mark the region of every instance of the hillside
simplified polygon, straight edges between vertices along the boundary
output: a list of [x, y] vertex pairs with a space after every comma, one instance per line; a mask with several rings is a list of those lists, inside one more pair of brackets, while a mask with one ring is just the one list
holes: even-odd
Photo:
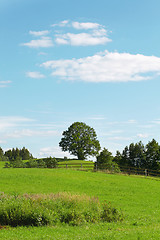
[[114, 175], [97, 172], [90, 172], [78, 171], [67, 169], [8, 169], [0, 168], [0, 173], [1, 177], [0, 186], [1, 192], [11, 194], [36, 193], [46, 193], [69, 192], [73, 194], [85, 194], [89, 196], [94, 196], [99, 198], [100, 202], [108, 201], [115, 207], [122, 210], [125, 217], [124, 223], [109, 223], [93, 224], [76, 227], [72, 227], [67, 225], [51, 227], [28, 228], [20, 227], [16, 228], [2, 229], [0, 232], [0, 238], [5, 239], [86, 239], [159, 239], [160, 217], [159, 199], [160, 193], [160, 183], [159, 179], [149, 178], [134, 176]]

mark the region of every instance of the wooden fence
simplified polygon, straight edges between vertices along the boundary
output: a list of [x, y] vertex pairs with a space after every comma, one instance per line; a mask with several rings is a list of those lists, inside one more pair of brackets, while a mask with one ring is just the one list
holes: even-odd
[[90, 162], [92, 163], [87, 163], [83, 162], [85, 163], [69, 163], [65, 164], [67, 163], [62, 163], [58, 164], [58, 166], [56, 167], [61, 168], [67, 168], [78, 169], [79, 171], [79, 169], [83, 170], [81, 169], [86, 170], [93, 170], [94, 168], [94, 163]]
[[[61, 163], [57, 165], [57, 168], [75, 169], [80, 170], [93, 171], [91, 170], [98, 171], [106, 171], [111, 173], [115, 173], [114, 167], [114, 165], [110, 171], [109, 172], [107, 168], [99, 169], [95, 166], [95, 169], [94, 167], [94, 163], [90, 162], [91, 163], [86, 162], [88, 163], [83, 162], [85, 163]], [[133, 175], [144, 175], [145, 177], [149, 176], [160, 177], [160, 171], [158, 170], [153, 170], [137, 168], [134, 167], [120, 166], [120, 173], [124, 174]]]

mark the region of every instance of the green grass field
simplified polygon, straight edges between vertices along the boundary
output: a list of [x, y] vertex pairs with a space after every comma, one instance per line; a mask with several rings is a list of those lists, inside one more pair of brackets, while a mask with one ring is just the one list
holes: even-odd
[[0, 229], [0, 239], [14, 240], [25, 239], [69, 239], [94, 239], [98, 240], [103, 239], [121, 239], [125, 240], [140, 239], [148, 240], [155, 239], [160, 239], [160, 183], [159, 179], [153, 178], [148, 178], [137, 176], [114, 175], [97, 172], [92, 172], [78, 171], [70, 169], [13, 169], [11, 168], [7, 169], [3, 168], [4, 163], [0, 162], [0, 191], [9, 194], [38, 193], [46, 193], [69, 192], [73, 194], [85, 194], [89, 196], [94, 196], [99, 198], [100, 202], [108, 201], [116, 208], [120, 210], [124, 213], [125, 219], [123, 222], [117, 223], [110, 223], [88, 224], [80, 226], [57, 225], [52, 227], [51, 226], [43, 227], [19, 227], [13, 228], [9, 227]]

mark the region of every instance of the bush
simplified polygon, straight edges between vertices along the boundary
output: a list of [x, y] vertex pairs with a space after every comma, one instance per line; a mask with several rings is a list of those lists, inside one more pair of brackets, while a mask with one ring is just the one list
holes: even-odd
[[39, 168], [46, 168], [47, 167], [45, 161], [43, 159], [39, 159], [38, 161], [37, 159], [37, 164]]
[[29, 160], [29, 161], [25, 163], [26, 167], [29, 168], [34, 168], [38, 167], [38, 164], [36, 160], [32, 159]]
[[44, 160], [47, 167], [48, 168], [56, 168], [57, 164], [57, 160], [54, 158], [50, 157], [45, 159]]
[[113, 159], [112, 153], [108, 151], [108, 150], [104, 148], [99, 155], [98, 157], [97, 155], [97, 162], [96, 160], [94, 168], [98, 170], [106, 170], [116, 172], [120, 172], [120, 170], [117, 163], [114, 162]]
[[58, 223], [65, 223], [71, 225], [78, 225], [86, 223], [95, 223], [101, 221], [109, 221], [107, 222], [115, 221], [119, 221], [123, 220], [122, 214], [120, 213], [114, 208], [107, 204], [101, 205], [98, 200], [98, 199], [85, 196], [76, 195], [72, 195], [67, 193], [57, 193], [59, 194], [41, 195], [30, 195], [26, 194], [22, 196], [12, 196], [1, 194], [0, 199], [0, 225], [21, 226], [41, 226], [51, 224], [49, 225], [54, 225]]
[[9, 167], [18, 168], [24, 168], [25, 166], [25, 164], [22, 160], [22, 158], [18, 157], [15, 159], [13, 159], [8, 162], [5, 163], [5, 168], [11, 168]]
[[23, 160], [19, 157], [15, 159], [12, 159], [8, 162], [5, 163], [5, 168], [12, 168], [10, 167], [17, 168], [26, 168], [24, 167], [29, 168], [56, 168], [57, 164], [57, 160], [56, 159], [51, 157], [42, 159], [34, 160], [36, 159], [30, 159], [30, 160], [26, 162], [22, 161]]

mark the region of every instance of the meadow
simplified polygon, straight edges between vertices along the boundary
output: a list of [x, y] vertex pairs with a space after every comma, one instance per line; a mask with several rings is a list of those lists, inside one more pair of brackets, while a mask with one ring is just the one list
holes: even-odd
[[20, 194], [46, 194], [63, 192], [80, 195], [84, 194], [90, 197], [98, 198], [101, 203], [106, 202], [111, 202], [111, 205], [117, 209], [122, 211], [124, 215], [124, 221], [108, 223], [104, 222], [98, 223], [88, 223], [77, 226], [71, 226], [67, 224], [58, 224], [54, 226], [32, 227], [6, 227], [0, 229], [0, 239], [14, 240], [25, 239], [69, 239], [93, 239], [97, 240], [104, 239], [121, 239], [125, 240], [140, 239], [160, 239], [160, 182], [158, 178], [153, 178], [138, 176], [130, 176], [118, 174], [108, 174], [99, 172], [81, 171], [70, 169], [15, 169], [11, 168], [7, 169], [3, 168], [4, 163], [0, 161], [0, 174], [1, 178], [0, 183], [0, 192], [13, 195]]

